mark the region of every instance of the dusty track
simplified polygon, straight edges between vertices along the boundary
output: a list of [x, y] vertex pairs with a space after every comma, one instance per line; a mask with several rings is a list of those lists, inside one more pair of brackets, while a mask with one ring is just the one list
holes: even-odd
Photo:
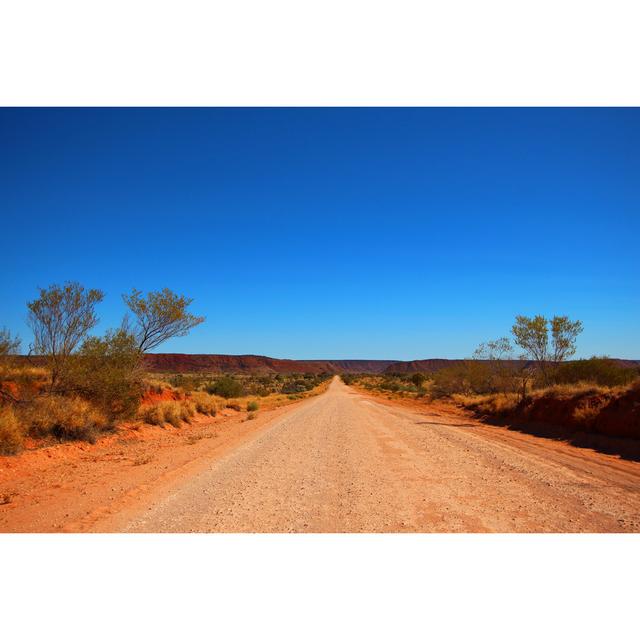
[[91, 531], [170, 532], [430, 532], [616, 532], [640, 530], [640, 464], [479, 423], [427, 409], [415, 410], [380, 403], [354, 391], [336, 379], [326, 393], [276, 414], [234, 448], [194, 461], [186, 472], [140, 494], [136, 499], [91, 523]]

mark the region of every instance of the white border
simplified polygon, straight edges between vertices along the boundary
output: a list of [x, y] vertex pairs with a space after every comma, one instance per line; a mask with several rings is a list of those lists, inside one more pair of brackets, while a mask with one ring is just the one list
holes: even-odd
[[640, 569], [639, 537], [635, 535], [410, 535], [82, 535], [5, 535], [0, 540], [3, 562], [0, 599], [3, 605], [3, 636], [15, 640], [22, 638], [328, 638], [575, 638], [579, 639], [628, 637], [637, 626], [637, 576]]
[[296, 0], [242, 0], [212, 1], [112, 0], [103, 3], [80, 0], [18, 0], [3, 3], [0, 13], [0, 105], [201, 105], [205, 106], [358, 105], [639, 105], [640, 101], [637, 62], [640, 58], [639, 4], [631, 0], [482, 0], [411, 1], [339, 0], [306, 1]]

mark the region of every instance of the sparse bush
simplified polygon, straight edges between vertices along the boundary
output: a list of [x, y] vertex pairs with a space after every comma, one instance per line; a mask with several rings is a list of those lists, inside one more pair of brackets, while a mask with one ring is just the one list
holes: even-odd
[[575, 383], [583, 381], [609, 387], [619, 386], [628, 384], [638, 377], [638, 373], [636, 369], [622, 367], [610, 358], [602, 357], [591, 357], [593, 358], [573, 361], [562, 364], [554, 377], [558, 383]]
[[225, 407], [239, 412], [240, 410], [241, 412], [241, 408], [240, 404], [232, 402], [228, 402]]
[[249, 401], [247, 404], [247, 411], [249, 412], [253, 412], [259, 410], [259, 406], [258, 402], [254, 401]]
[[411, 380], [414, 385], [419, 392], [427, 378], [424, 373], [420, 372], [416, 372], [411, 376]]
[[0, 407], [0, 455], [12, 455], [18, 453], [22, 448], [24, 440], [24, 431], [17, 417], [12, 408], [8, 407]]
[[135, 415], [139, 405], [143, 390], [139, 356], [135, 337], [123, 329], [108, 332], [104, 338], [90, 337], [83, 344], [77, 354], [70, 358], [65, 371], [61, 374], [60, 387], [64, 392], [77, 394], [93, 403], [113, 420], [131, 417]]
[[454, 394], [471, 395], [488, 393], [493, 391], [489, 369], [486, 364], [475, 360], [467, 360], [439, 370], [434, 375], [431, 390], [432, 395], [436, 398], [450, 396]]
[[110, 424], [107, 418], [102, 412], [85, 400], [79, 397], [70, 397], [55, 395], [45, 395], [37, 398], [24, 410], [24, 421], [30, 435], [39, 436], [53, 436], [61, 440], [84, 440], [94, 443], [99, 432], [104, 432], [110, 428]]
[[206, 391], [211, 394], [220, 396], [227, 399], [237, 397], [244, 395], [244, 386], [237, 380], [230, 376], [222, 376], [214, 382], [206, 387]]

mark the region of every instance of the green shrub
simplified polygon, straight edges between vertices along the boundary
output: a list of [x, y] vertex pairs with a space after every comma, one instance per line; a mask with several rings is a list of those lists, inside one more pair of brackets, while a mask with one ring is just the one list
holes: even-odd
[[249, 401], [247, 404], [247, 411], [250, 412], [257, 411], [259, 408], [259, 404], [255, 401]]
[[241, 382], [230, 376], [222, 376], [214, 382], [206, 387], [206, 391], [211, 394], [220, 396], [227, 399], [237, 397], [244, 395], [244, 388]]
[[71, 357], [60, 381], [61, 390], [68, 394], [78, 395], [92, 403], [113, 420], [129, 418], [136, 414], [143, 391], [142, 372], [140, 366], [140, 359], [134, 336], [122, 330], [108, 332], [104, 338], [92, 337], [85, 340], [77, 355]]

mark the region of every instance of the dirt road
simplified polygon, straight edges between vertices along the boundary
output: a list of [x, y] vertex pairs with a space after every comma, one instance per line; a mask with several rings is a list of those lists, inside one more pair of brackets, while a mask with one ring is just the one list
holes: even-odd
[[214, 459], [206, 460], [190, 475], [143, 495], [136, 504], [92, 524], [95, 531], [156, 532], [607, 532], [640, 531], [640, 464], [487, 425], [427, 408], [416, 410], [384, 404], [361, 394], [335, 379], [326, 393], [306, 401], [277, 416], [239, 446]]

